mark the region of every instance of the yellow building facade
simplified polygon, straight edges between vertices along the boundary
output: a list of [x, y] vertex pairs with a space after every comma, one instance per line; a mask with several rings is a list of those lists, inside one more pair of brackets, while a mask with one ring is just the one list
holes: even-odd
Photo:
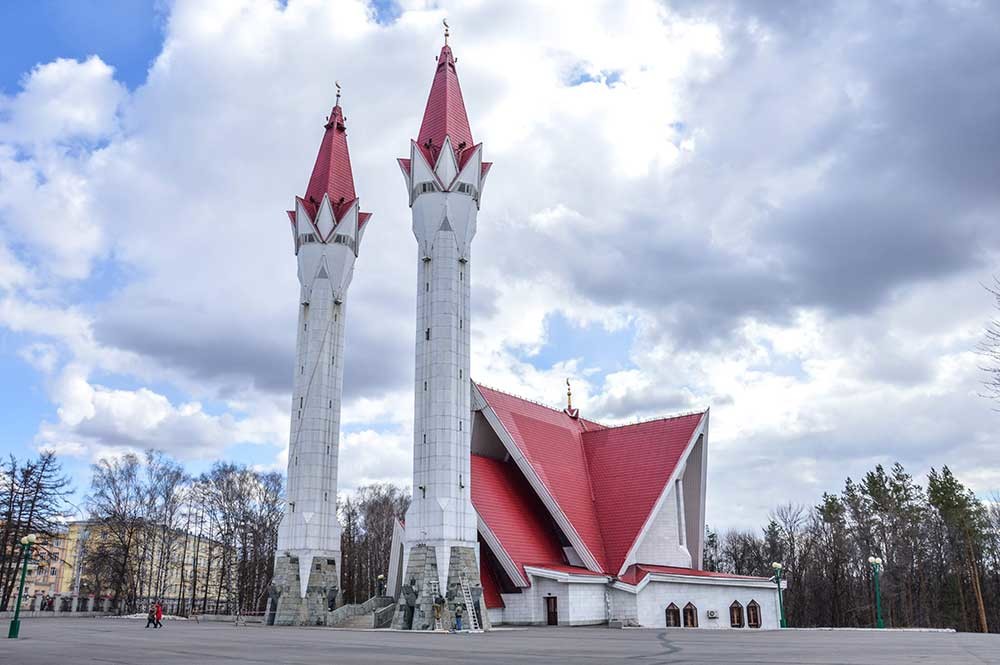
[[[222, 544], [208, 538], [178, 530], [167, 530], [152, 524], [140, 532], [133, 549], [129, 567], [140, 607], [160, 601], [167, 612], [187, 614], [192, 610], [199, 612], [212, 612], [226, 601], [226, 574], [220, 574], [225, 557]], [[114, 536], [102, 524], [86, 521], [75, 521], [67, 524], [63, 531], [37, 544], [27, 570], [25, 589], [25, 606], [36, 610], [75, 611], [100, 610], [103, 604], [101, 599], [90, 601], [97, 593], [103, 598], [110, 596], [111, 589], [98, 589], [86, 565], [88, 555], [96, 552]]]

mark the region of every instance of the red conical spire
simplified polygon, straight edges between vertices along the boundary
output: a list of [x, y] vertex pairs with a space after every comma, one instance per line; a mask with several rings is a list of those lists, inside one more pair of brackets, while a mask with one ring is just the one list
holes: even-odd
[[431, 164], [434, 163], [446, 136], [450, 138], [457, 155], [464, 149], [471, 148], [474, 144], [451, 49], [446, 43], [443, 47], [438, 58], [437, 69], [431, 88], [417, 140], [418, 145], [430, 159]]
[[328, 195], [333, 208], [334, 216], [338, 220], [356, 198], [353, 176], [346, 134], [346, 122], [340, 103], [340, 86], [338, 82], [337, 87], [337, 101], [325, 123], [325, 131], [311, 176], [306, 191], [304, 199], [310, 214], [315, 215], [324, 194]]

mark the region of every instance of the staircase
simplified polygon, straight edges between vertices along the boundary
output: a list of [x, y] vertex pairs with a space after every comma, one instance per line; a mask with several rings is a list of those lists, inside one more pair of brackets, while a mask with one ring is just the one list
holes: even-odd
[[370, 629], [376, 627], [376, 613], [395, 604], [392, 598], [376, 596], [361, 604], [345, 605], [327, 614], [326, 626], [330, 627], [345, 628], [365, 628]]
[[368, 629], [373, 628], [373, 614], [364, 614], [349, 618], [336, 626], [338, 628]]
[[461, 579], [461, 588], [465, 609], [465, 618], [470, 632], [481, 632], [481, 627], [475, 609], [475, 605], [467, 579], [463, 576]]

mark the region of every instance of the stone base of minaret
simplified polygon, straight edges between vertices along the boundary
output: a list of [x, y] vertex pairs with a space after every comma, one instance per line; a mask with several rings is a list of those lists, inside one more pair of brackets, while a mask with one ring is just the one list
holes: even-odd
[[472, 625], [465, 604], [461, 581], [466, 581], [473, 599], [473, 607], [481, 629], [490, 630], [488, 611], [484, 601], [476, 552], [474, 547], [450, 547], [447, 589], [440, 589], [436, 547], [429, 545], [415, 545], [410, 551], [403, 577], [397, 607], [392, 626], [396, 630], [449, 630], [455, 628], [455, 610], [462, 607], [463, 629], [467, 629]]
[[[326, 625], [327, 613], [340, 604], [339, 579], [337, 560], [334, 556], [314, 556], [310, 563], [297, 556], [276, 556], [268, 610], [265, 618], [268, 625], [288, 625], [307, 626]], [[305, 596], [302, 595], [302, 565], [308, 565], [308, 578], [305, 589]]]

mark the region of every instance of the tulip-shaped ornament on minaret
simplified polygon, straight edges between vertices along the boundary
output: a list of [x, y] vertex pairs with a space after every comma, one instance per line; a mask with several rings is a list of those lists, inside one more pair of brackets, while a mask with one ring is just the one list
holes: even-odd
[[479, 575], [476, 514], [471, 503], [470, 474], [471, 412], [470, 327], [471, 244], [475, 234], [482, 187], [490, 164], [482, 162], [482, 145], [473, 141], [456, 71], [456, 61], [446, 40], [439, 57], [418, 138], [411, 142], [409, 158], [400, 159], [412, 215], [412, 229], [417, 242], [417, 290], [414, 439], [412, 501], [406, 514], [402, 588], [393, 625], [403, 629], [450, 629], [457, 609], [464, 615], [467, 628], [488, 624]]
[[327, 119], [323, 139], [304, 197], [296, 197], [294, 210], [288, 212], [298, 268], [299, 283], [297, 341], [292, 403], [285, 514], [280, 524], [267, 622], [282, 625], [323, 625], [338, 601], [341, 557], [341, 528], [337, 518], [338, 453], [344, 361], [345, 301], [360, 243], [371, 213], [360, 212], [355, 192], [338, 84], [337, 102]]

